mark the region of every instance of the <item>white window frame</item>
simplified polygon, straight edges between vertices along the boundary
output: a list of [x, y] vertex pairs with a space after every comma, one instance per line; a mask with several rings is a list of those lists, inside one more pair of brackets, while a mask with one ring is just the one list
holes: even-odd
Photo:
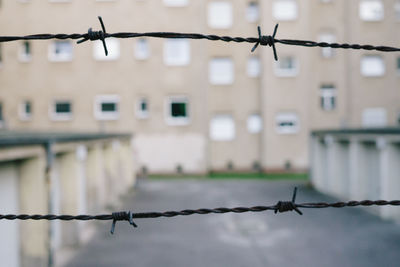
[[[116, 95], [99, 95], [95, 97], [94, 104], [94, 116], [96, 120], [107, 121], [118, 120], [120, 115], [120, 96]], [[116, 106], [116, 111], [103, 111], [102, 108], [102, 104], [105, 103], [114, 103]]]
[[[48, 51], [48, 57], [49, 61], [56, 62], [67, 62], [72, 61], [73, 57], [73, 46], [71, 41], [67, 40], [57, 40], [50, 43]], [[70, 52], [66, 53], [57, 54], [55, 51], [56, 51], [56, 47], [58, 43], [69, 43], [71, 50]]]
[[[32, 103], [31, 101], [24, 101], [19, 104], [18, 111], [20, 120], [24, 121], [28, 121], [32, 119]], [[26, 106], [29, 102], [30, 106], [30, 111], [31, 113], [29, 115], [26, 111]]]
[[[30, 62], [32, 58], [32, 43], [28, 41], [24, 41], [20, 43], [20, 46], [18, 52], [18, 59], [22, 62]], [[26, 53], [26, 49], [25, 45], [28, 44], [29, 46], [30, 53]]]
[[399, 22], [400, 22], [400, 1], [397, 1], [394, 5], [395, 20]]
[[[359, 16], [361, 20], [366, 21], [372, 22], [377, 21], [382, 21], [384, 18], [384, 3], [380, 0], [360, 0], [359, 5]], [[380, 5], [381, 11], [381, 13], [379, 14], [375, 14], [371, 13], [371, 10], [368, 10], [368, 9], [372, 8], [367, 6], [372, 4], [379, 5]]]
[[[296, 57], [292, 56], [280, 56], [278, 61], [274, 61], [274, 72], [277, 77], [295, 77], [298, 75], [299, 71], [299, 65], [298, 60]], [[283, 68], [282, 69], [280, 63], [285, 60], [287, 60], [288, 59], [292, 59], [293, 61], [293, 65], [294, 67], [289, 69]]]
[[[381, 107], [376, 107], [372, 108], [365, 108], [362, 113], [362, 126], [365, 128], [382, 128], [387, 126], [387, 112], [385, 108]], [[376, 117], [371, 120], [371, 116], [375, 116]], [[378, 116], [378, 120], [378, 121], [376, 121], [372, 121], [377, 119]], [[379, 120], [383, 120], [381, 121], [379, 121]]]
[[247, 65], [246, 72], [247, 70], [247, 75], [252, 78], [256, 78], [260, 76], [261, 72], [261, 61], [259, 57], [257, 56], [250, 56], [247, 61]]
[[248, 22], [253, 23], [259, 21], [260, 14], [260, 10], [259, 3], [255, 1], [251, 1], [247, 3], [246, 12], [246, 18]]
[[[296, 112], [280, 112], [276, 114], [275, 119], [275, 128], [277, 133], [280, 134], [297, 134], [300, 130], [300, 123], [299, 118]], [[292, 121], [294, 122], [294, 126], [280, 126], [279, 124], [284, 121]]]
[[[164, 41], [164, 48], [163, 52], [164, 64], [168, 66], [185, 66], [190, 64], [191, 58], [191, 54], [190, 41], [187, 39], [168, 39]], [[175, 56], [174, 53], [178, 53]]]
[[255, 113], [250, 115], [249, 115], [247, 119], [247, 129], [249, 133], [253, 134], [257, 134], [263, 131], [263, 123], [261, 115], [259, 113]]
[[[333, 85], [322, 85], [320, 88], [320, 105], [322, 110], [327, 111], [332, 111], [336, 109], [337, 101], [337, 99], [336, 95], [337, 95], [336, 91], [336, 87]], [[332, 103], [332, 98], [334, 103], [333, 105]]]
[[189, 0], [163, 0], [164, 5], [170, 7], [183, 7], [188, 5], [189, 4]]
[[[140, 97], [136, 102], [136, 114], [137, 118], [141, 119], [145, 119], [149, 117], [149, 107], [148, 98], [144, 97]], [[145, 102], [147, 107], [146, 111], [142, 110], [142, 103]]]
[[[207, 19], [208, 25], [210, 28], [217, 29], [228, 29], [232, 27], [233, 23], [233, 12], [232, 3], [228, 1], [213, 1], [208, 3], [207, 15]], [[221, 15], [223, 19], [221, 19]]]
[[93, 43], [93, 58], [98, 61], [113, 61], [119, 59], [120, 55], [120, 42], [118, 39], [114, 38], [108, 38], [105, 40], [107, 44], [108, 55], [106, 57], [102, 41], [98, 40], [94, 42]]
[[150, 53], [149, 40], [146, 38], [139, 38], [135, 41], [134, 46], [134, 54], [136, 59], [139, 60], [145, 60], [149, 58], [150, 57]]
[[215, 85], [228, 85], [233, 84], [235, 77], [235, 69], [233, 60], [229, 57], [215, 57], [217, 58], [212, 58], [209, 63], [209, 80], [210, 84]]
[[[293, 21], [297, 19], [299, 15], [299, 7], [297, 1], [298, 0], [274, 0], [272, 8], [272, 14], [274, 19], [278, 21]], [[288, 8], [287, 7], [283, 8], [282, 9], [282, 5], [293, 5], [294, 10], [295, 9], [293, 14], [289, 14], [279, 13], [283, 10]]]
[[[380, 55], [363, 55], [360, 62], [360, 73], [365, 77], [381, 77], [385, 75], [386, 70], [384, 58]], [[381, 67], [382, 67], [380, 71], [373, 73], [367, 65], [372, 63], [373, 63], [374, 60], [378, 60], [380, 62], [374, 62], [381, 65]]]
[[[235, 139], [236, 135], [236, 127], [234, 119], [232, 115], [228, 114], [219, 114], [214, 116], [210, 119], [209, 128], [209, 136], [212, 141], [221, 142], [227, 142], [232, 141]], [[224, 125], [218, 125], [218, 120], [225, 120]]]
[[[56, 121], [68, 121], [72, 120], [73, 116], [73, 105], [71, 100], [65, 99], [57, 99], [52, 102], [49, 109], [49, 113], [51, 120]], [[70, 107], [70, 112], [66, 113], [57, 113], [56, 111], [56, 107], [57, 103], [69, 103]]]
[[[176, 96], [168, 96], [165, 101], [165, 121], [167, 125], [174, 126], [184, 126], [190, 124], [190, 113], [191, 115], [190, 108], [190, 102], [188, 96], [178, 95]], [[185, 103], [186, 105], [186, 117], [172, 117], [172, 108], [171, 108], [173, 103]]]
[[[336, 37], [333, 33], [327, 32], [323, 32], [322, 34], [321, 32], [318, 38], [319, 42], [334, 43], [336, 42]], [[321, 49], [321, 56], [324, 58], [333, 58], [335, 54], [335, 50], [333, 48], [329, 47], [324, 47], [322, 48]]]

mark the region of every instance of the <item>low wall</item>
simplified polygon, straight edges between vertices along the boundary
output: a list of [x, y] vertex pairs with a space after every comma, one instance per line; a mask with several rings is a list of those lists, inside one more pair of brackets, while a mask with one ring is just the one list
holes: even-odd
[[[0, 133], [0, 213], [25, 214], [93, 214], [104, 213], [107, 206], [119, 206], [118, 198], [135, 184], [135, 167], [133, 159], [133, 149], [130, 135], [96, 136], [91, 137], [87, 134], [81, 141], [77, 134], [73, 140], [62, 138], [47, 138], [43, 134], [39, 139], [31, 138], [31, 145], [26, 138], [4, 140]], [[0, 256], [7, 261], [4, 266], [60, 266], [68, 260], [64, 252], [85, 243], [90, 237], [90, 222], [71, 221], [67, 222], [55, 221], [0, 221]]]
[[[350, 200], [362, 200], [366, 199], [375, 200], [381, 199], [386, 200], [393, 200], [400, 199], [400, 130], [390, 129], [376, 129], [374, 130], [352, 130], [330, 131], [315, 131], [311, 136], [311, 176], [312, 182], [316, 189], [343, 199]], [[383, 206], [370, 209], [374, 212], [384, 218], [400, 221], [400, 209], [397, 207]]]

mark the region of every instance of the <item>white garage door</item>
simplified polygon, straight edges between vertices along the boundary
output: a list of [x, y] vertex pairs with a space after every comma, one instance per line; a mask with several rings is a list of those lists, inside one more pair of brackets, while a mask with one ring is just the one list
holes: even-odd
[[[0, 214], [18, 214], [18, 172], [15, 164], [11, 163], [0, 163]], [[19, 245], [19, 228], [18, 221], [0, 221], [0, 259], [2, 259], [2, 266], [15, 267], [20, 266]]]

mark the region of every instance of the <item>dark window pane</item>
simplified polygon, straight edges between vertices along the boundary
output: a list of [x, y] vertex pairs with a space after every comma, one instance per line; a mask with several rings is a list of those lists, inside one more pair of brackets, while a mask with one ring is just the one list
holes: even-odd
[[398, 57], [397, 60], [397, 70], [399, 70], [400, 72], [400, 57]]
[[31, 109], [31, 103], [29, 102], [25, 102], [25, 113], [29, 115], [30, 115], [32, 110]]
[[3, 107], [1, 102], [0, 105], [0, 121], [3, 121]]
[[31, 54], [30, 43], [27, 41], [25, 41], [24, 44], [24, 52], [26, 55], [30, 55]]
[[143, 100], [141, 103], [140, 109], [142, 110], [140, 111], [147, 111], [147, 101]]
[[101, 108], [102, 112], [115, 112], [117, 109], [117, 104], [113, 102], [105, 102], [101, 104]]
[[172, 103], [171, 106], [171, 113], [172, 117], [186, 117], [187, 115], [186, 107], [186, 103]]
[[71, 104], [68, 102], [59, 102], [57, 103], [56, 104], [56, 113], [70, 113], [71, 111]]

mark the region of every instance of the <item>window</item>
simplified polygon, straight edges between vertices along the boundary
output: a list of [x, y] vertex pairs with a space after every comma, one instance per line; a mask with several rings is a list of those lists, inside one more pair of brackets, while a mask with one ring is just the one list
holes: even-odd
[[378, 21], [383, 20], [384, 16], [384, 10], [383, 3], [379, 0], [361, 0], [359, 6], [359, 15], [361, 20], [368, 21]]
[[334, 110], [336, 106], [336, 88], [332, 85], [322, 85], [320, 88], [320, 98], [321, 102], [320, 102], [322, 110], [329, 111]]
[[222, 115], [217, 115], [212, 118], [210, 122], [210, 136], [211, 140], [216, 141], [230, 141], [234, 139], [235, 137], [235, 123], [231, 115], [221, 114]]
[[184, 39], [169, 39], [164, 42], [164, 62], [166, 65], [173, 66], [181, 66], [188, 65], [190, 62], [190, 44], [188, 40]]
[[119, 107], [120, 97], [117, 95], [98, 95], [100, 96], [96, 96], [94, 106], [94, 115], [97, 120], [117, 120], [119, 117]]
[[363, 76], [372, 77], [379, 77], [384, 75], [385, 71], [385, 67], [383, 59], [381, 56], [373, 55], [369, 55], [371, 56], [363, 56], [361, 60], [361, 73]]
[[[319, 42], [333, 43], [336, 42], [336, 39], [334, 34], [328, 33], [323, 33], [319, 35]], [[334, 56], [334, 49], [329, 47], [325, 47], [321, 49], [321, 53], [323, 58], [330, 58]]]
[[136, 108], [136, 114], [138, 118], [145, 119], [143, 118], [148, 118], [149, 114], [149, 111], [148, 102], [146, 98], [141, 98], [137, 101]]
[[164, 5], [174, 7], [180, 7], [188, 5], [188, 0], [163, 0]]
[[49, 51], [48, 56], [50, 61], [59, 62], [66, 61], [70, 61], [72, 60], [73, 52], [73, 48], [71, 43], [72, 42], [63, 40], [63, 41], [58, 40], [51, 43], [49, 47]]
[[148, 40], [144, 38], [140, 38], [136, 40], [135, 45], [135, 51], [134, 49], [135, 58], [139, 60], [143, 60], [147, 59], [150, 55], [149, 45], [148, 44]]
[[398, 74], [400, 74], [400, 55], [398, 58], [397, 56], [396, 63], [396, 69]]
[[260, 61], [259, 57], [256, 56], [252, 56], [248, 59], [247, 64], [247, 75], [250, 77], [259, 77], [260, 75]]
[[50, 116], [52, 120], [61, 120], [63, 121], [72, 119], [72, 105], [70, 101], [66, 100], [57, 100], [53, 103]]
[[299, 130], [299, 123], [298, 118], [296, 113], [290, 112], [281, 112], [276, 115], [276, 129], [277, 133], [282, 134], [294, 134], [298, 132]]
[[395, 14], [395, 19], [398, 21], [400, 21], [400, 1], [397, 1], [395, 4], [394, 8]]
[[118, 40], [114, 38], [108, 38], [106, 39], [108, 54], [108, 56], [105, 55], [103, 44], [100, 40], [94, 42], [93, 51], [93, 55], [96, 60], [103, 61], [109, 61], [118, 59], [120, 56], [120, 45], [119, 40]]
[[259, 19], [259, 6], [257, 2], [253, 1], [252, 1], [248, 3], [246, 11], [246, 19], [250, 22], [257, 22]]
[[30, 101], [25, 101], [21, 103], [19, 107], [19, 116], [21, 120], [30, 120], [32, 116], [32, 105]]
[[0, 67], [2, 65], [3, 61], [3, 48], [1, 44], [0, 45]]
[[213, 1], [215, 2], [210, 2], [208, 5], [208, 26], [212, 28], [219, 29], [227, 29], [231, 27], [233, 23], [232, 6], [230, 2], [224, 1]]
[[187, 97], [181, 96], [172, 96], [174, 97], [169, 97], [167, 100], [166, 111], [166, 123], [169, 125], [185, 125], [189, 124], [189, 114], [188, 101]]
[[286, 56], [288, 57], [280, 57], [278, 61], [274, 62], [275, 66], [275, 75], [279, 77], [293, 77], [297, 75], [298, 73], [298, 65], [297, 61], [294, 57], [290, 56]]
[[0, 128], [3, 127], [4, 127], [4, 116], [3, 109], [3, 105], [0, 101]]
[[27, 62], [31, 60], [31, 43], [29, 41], [26, 41], [22, 42], [20, 47], [19, 50], [19, 60], [23, 62]]
[[234, 79], [234, 69], [232, 59], [228, 58], [215, 58], [210, 61], [209, 66], [209, 80], [211, 84], [218, 85], [223, 85], [232, 84]]
[[383, 108], [368, 108], [364, 110], [362, 114], [362, 126], [365, 127], [385, 127], [387, 124], [387, 113], [385, 109]]
[[273, 16], [276, 20], [283, 21], [291, 21], [296, 19], [298, 15], [298, 9], [296, 0], [275, 0], [273, 3], [272, 12], [273, 10]]
[[247, 120], [247, 128], [249, 132], [254, 134], [259, 133], [262, 131], [262, 119], [260, 115], [258, 114], [253, 114], [249, 116]]

